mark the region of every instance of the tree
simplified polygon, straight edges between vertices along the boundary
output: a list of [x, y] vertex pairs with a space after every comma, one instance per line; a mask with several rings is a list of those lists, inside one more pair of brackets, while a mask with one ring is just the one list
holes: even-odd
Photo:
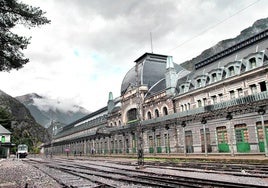
[[50, 21], [44, 16], [45, 12], [44, 12], [38, 7], [33, 7], [25, 4], [21, 2], [17, 2], [17, 0], [0, 0], [0, 71], [9, 71], [12, 69], [19, 69], [23, 67], [23, 65], [29, 62], [29, 59], [24, 57], [22, 50], [26, 49], [28, 44], [30, 44], [30, 38], [24, 37], [25, 36], [20, 36], [12, 32], [11, 29], [15, 27], [17, 24], [21, 24], [28, 28], [34, 27], [50, 23]]

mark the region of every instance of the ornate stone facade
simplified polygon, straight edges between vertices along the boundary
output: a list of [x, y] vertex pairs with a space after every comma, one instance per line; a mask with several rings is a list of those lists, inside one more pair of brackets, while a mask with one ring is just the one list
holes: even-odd
[[64, 153], [68, 151], [84, 154], [96, 153], [101, 155], [118, 154], [137, 154], [139, 133], [141, 136], [142, 149], [145, 154], [202, 154], [207, 155], [211, 153], [234, 155], [244, 153], [267, 154], [268, 126], [267, 106], [268, 102], [268, 51], [268, 29], [237, 44], [195, 64], [195, 70], [189, 71], [172, 61], [172, 57], [158, 54], [146, 53], [136, 60], [135, 65], [126, 75], [122, 82], [120, 97], [114, 99], [112, 93], [109, 94], [107, 106], [69, 125], [56, 135], [52, 144], [46, 145], [46, 150], [51, 150], [55, 153]]

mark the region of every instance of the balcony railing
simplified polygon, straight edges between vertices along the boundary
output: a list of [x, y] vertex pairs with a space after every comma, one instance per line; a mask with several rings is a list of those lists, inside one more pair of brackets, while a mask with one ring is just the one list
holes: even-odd
[[198, 114], [206, 112], [213, 111], [226, 108], [233, 106], [244, 104], [248, 104], [263, 100], [268, 99], [268, 91], [263, 91], [265, 92], [262, 92], [246, 96], [226, 101], [212, 105], [208, 105], [203, 107], [196, 108], [191, 110], [180, 112], [153, 119], [146, 120], [141, 122], [143, 124], [141, 125], [146, 125], [160, 122], [177, 118], [185, 117], [186, 116]]

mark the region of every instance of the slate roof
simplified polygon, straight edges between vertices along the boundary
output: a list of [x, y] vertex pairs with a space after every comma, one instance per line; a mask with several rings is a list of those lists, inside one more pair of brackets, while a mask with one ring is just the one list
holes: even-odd
[[[149, 89], [162, 79], [165, 78], [166, 66], [166, 60], [168, 56], [156, 54], [149, 53], [145, 53], [139, 58], [135, 61], [138, 65], [138, 81], [139, 85], [147, 85]], [[133, 66], [127, 73], [124, 78], [121, 85], [121, 94], [122, 96], [130, 85], [136, 85], [136, 78], [137, 72], [136, 74], [135, 66]], [[174, 62], [174, 67], [177, 72], [179, 72], [184, 69], [183, 67], [175, 63]], [[162, 82], [160, 87], [159, 85], [159, 89], [162, 89]]]
[[0, 134], [11, 134], [11, 132], [5, 128], [0, 124]]

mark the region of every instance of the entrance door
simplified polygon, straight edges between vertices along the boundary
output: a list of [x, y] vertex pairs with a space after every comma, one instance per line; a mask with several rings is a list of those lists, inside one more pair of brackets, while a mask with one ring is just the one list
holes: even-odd
[[250, 150], [250, 146], [248, 142], [249, 135], [248, 134], [248, 130], [246, 126], [246, 124], [238, 124], [240, 125], [235, 125], [235, 129], [236, 141], [237, 151], [242, 153], [249, 152]]
[[[259, 148], [260, 152], [265, 152], [264, 145], [264, 138], [262, 126], [261, 122], [257, 122], [256, 126], [257, 126], [258, 137], [259, 143]], [[264, 124], [265, 128], [265, 132], [267, 144], [268, 146], [268, 121], [265, 121]]]
[[186, 147], [186, 153], [193, 153], [194, 152], [193, 143], [192, 131], [185, 131], [185, 139], [186, 145], [185, 143]]
[[[206, 130], [205, 133], [206, 131], [206, 136], [207, 148], [207, 152], [211, 152], [212, 150], [210, 139], [210, 135], [209, 128], [204, 129]], [[204, 134], [204, 130], [202, 129], [200, 129], [201, 139], [201, 145], [202, 153], [205, 153], [205, 143]]]
[[230, 151], [228, 143], [228, 138], [226, 126], [221, 126], [223, 127], [217, 127], [217, 133], [218, 147], [218, 151], [221, 152], [230, 152]]
[[153, 136], [149, 136], [149, 153], [154, 153], [154, 147], [153, 140]]
[[170, 149], [170, 139], [168, 134], [163, 135], [165, 136], [165, 151], [166, 153], [170, 153], [171, 152]]
[[132, 153], [136, 153], [136, 141], [135, 134], [133, 134], [132, 137]]
[[161, 136], [159, 135], [156, 136], [156, 141], [157, 153], [162, 153], [161, 140]]
[[129, 141], [130, 140], [126, 139], [126, 153], [129, 153]]

